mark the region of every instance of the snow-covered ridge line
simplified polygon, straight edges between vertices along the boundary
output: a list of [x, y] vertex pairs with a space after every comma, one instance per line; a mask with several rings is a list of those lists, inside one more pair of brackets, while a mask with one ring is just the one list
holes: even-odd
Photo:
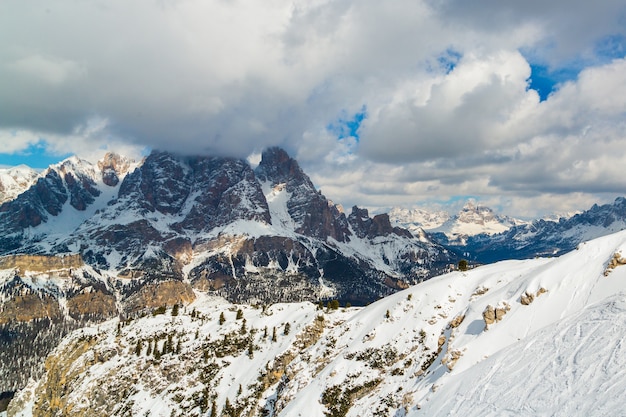
[[[75, 398], [80, 407], [105, 406], [92, 400], [95, 385], [123, 384], [129, 394], [116, 396], [120, 409], [124, 403], [135, 412], [160, 416], [179, 415], [202, 415], [214, 406], [218, 413], [239, 406], [251, 415], [323, 417], [329, 415], [355, 416], [509, 415], [577, 415], [580, 409], [590, 416], [610, 415], [626, 407], [626, 400], [619, 393], [626, 389], [623, 373], [626, 357], [622, 341], [626, 310], [626, 231], [580, 244], [577, 250], [557, 258], [505, 261], [464, 272], [454, 272], [431, 279], [362, 308], [317, 310], [312, 304], [282, 304], [264, 308], [234, 305], [198, 294], [198, 299], [176, 316], [172, 312], [119, 325], [115, 319], [106, 325], [75, 333], [57, 349], [57, 358], [68, 357], [86, 335], [95, 338], [94, 344], [81, 352], [76, 364], [87, 364], [71, 387], [76, 387], [67, 398]], [[42, 379], [17, 397], [26, 411], [44, 390], [46, 379]], [[244, 334], [246, 342], [222, 356], [216, 353], [224, 340], [237, 340]], [[166, 351], [160, 359], [152, 359], [144, 351], [154, 338], [159, 352]], [[220, 376], [202, 380], [201, 376], [202, 363], [211, 364]], [[171, 353], [164, 347], [171, 333], [174, 347], [180, 340], [180, 354]], [[189, 369], [174, 380], [167, 380], [168, 369]], [[203, 394], [211, 401], [195, 403]], [[99, 355], [106, 358], [99, 362], [88, 361]], [[272, 342], [273, 327], [277, 329], [276, 342]], [[136, 346], [140, 340], [143, 344], [138, 355]], [[304, 342], [302, 336], [316, 334]], [[265, 379], [275, 371], [278, 377]], [[220, 325], [222, 312], [226, 323]], [[67, 367], [59, 361], [59, 370]]]

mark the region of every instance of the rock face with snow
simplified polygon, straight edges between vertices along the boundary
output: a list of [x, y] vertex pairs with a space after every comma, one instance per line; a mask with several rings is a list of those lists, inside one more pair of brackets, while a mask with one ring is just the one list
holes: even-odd
[[444, 212], [430, 212], [418, 209], [411, 210], [398, 208], [391, 210], [390, 215], [394, 223], [401, 225], [412, 230], [420, 228], [435, 236], [438, 240], [449, 244], [463, 242], [470, 236], [481, 234], [490, 235], [503, 232], [518, 224], [523, 224], [523, 221], [504, 216], [500, 216], [488, 207], [469, 201], [463, 206], [460, 212], [452, 216]]
[[[618, 261], [626, 252], [626, 231], [585, 243], [562, 257], [500, 262], [464, 272], [453, 272], [429, 280], [361, 308], [320, 310], [310, 303], [278, 304], [266, 308], [236, 305], [203, 294], [185, 308], [163, 310], [143, 318], [126, 321], [116, 320], [72, 332], [47, 359], [46, 373], [21, 391], [9, 405], [9, 416], [65, 414], [103, 416], [133, 415], [176, 416], [227, 415], [272, 416], [396, 416], [575, 415], [602, 416], [619, 414], [626, 406], [624, 397], [626, 354], [622, 331], [626, 325], [626, 268]], [[484, 320], [486, 311], [490, 319], [488, 330]], [[604, 275], [608, 265], [613, 265], [610, 274]]]
[[[220, 157], [186, 157], [155, 151], [138, 164], [110, 153], [95, 165], [73, 157], [42, 172], [32, 186], [13, 199], [0, 204], [0, 264], [4, 266], [0, 289], [0, 331], [1, 335], [30, 334], [35, 330], [10, 327], [15, 322], [50, 321], [50, 329], [57, 327], [48, 345], [76, 325], [105, 320], [113, 316], [133, 317], [162, 305], [187, 304], [195, 298], [194, 289], [246, 303], [268, 303], [338, 298], [356, 304], [366, 304], [435, 274], [456, 259], [442, 247], [414, 236], [408, 231], [392, 227], [386, 215], [369, 218], [367, 212], [356, 208], [362, 222], [351, 222], [340, 209], [318, 192], [296, 161], [280, 148], [267, 149], [256, 171], [244, 160]], [[18, 388], [30, 375], [25, 370], [20, 380], [6, 379], [0, 392]], [[13, 348], [20, 338], [7, 336], [8, 345], [0, 353], [0, 363]], [[80, 260], [78, 265], [58, 266], [71, 257]]]
[[6, 169], [0, 169], [0, 204], [13, 199], [31, 186], [37, 178], [38, 174], [35, 170], [23, 165], [17, 167]]
[[28, 253], [41, 254], [80, 254], [86, 263], [107, 275], [133, 280], [132, 287], [149, 282], [172, 280], [189, 282], [196, 287], [214, 291], [232, 300], [248, 302], [269, 302], [338, 297], [356, 303], [366, 303], [388, 294], [409, 283], [429, 277], [455, 259], [441, 246], [414, 237], [407, 230], [392, 227], [386, 214], [370, 218], [366, 211], [357, 209], [350, 219], [318, 191], [296, 162], [283, 149], [271, 148], [264, 152], [260, 163], [255, 171], [243, 160], [219, 157], [182, 157], [163, 152], [154, 152], [133, 170], [130, 163], [115, 155], [107, 155], [96, 167], [74, 158], [50, 168], [30, 189], [14, 200], [0, 206], [0, 225], [3, 231], [0, 254]]

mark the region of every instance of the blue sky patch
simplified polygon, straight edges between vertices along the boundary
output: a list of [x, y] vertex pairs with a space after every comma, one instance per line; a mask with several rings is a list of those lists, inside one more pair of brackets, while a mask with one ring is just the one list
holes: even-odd
[[345, 111], [339, 116], [337, 120], [327, 125], [327, 130], [337, 136], [337, 139], [340, 140], [349, 137], [354, 137], [358, 143], [359, 139], [359, 133], [358, 131], [363, 121], [367, 116], [366, 106], [364, 104], [359, 111], [349, 117]]
[[47, 149], [42, 142], [29, 146], [26, 150], [13, 154], [0, 153], [0, 166], [15, 166], [23, 164], [35, 169], [43, 169], [47, 167], [71, 156], [73, 153], [69, 153], [61, 155], [54, 155], [47, 152]]
[[573, 80], [577, 78], [579, 70], [573, 67], [553, 70], [544, 65], [531, 64], [531, 75], [529, 79], [529, 88], [537, 91], [540, 97], [540, 101], [545, 101], [552, 92], [556, 91], [558, 85], [567, 81]]
[[449, 48], [442, 54], [437, 58], [437, 61], [440, 67], [440, 68], [444, 69], [445, 73], [448, 74], [453, 71], [462, 57], [461, 53], [453, 49]]

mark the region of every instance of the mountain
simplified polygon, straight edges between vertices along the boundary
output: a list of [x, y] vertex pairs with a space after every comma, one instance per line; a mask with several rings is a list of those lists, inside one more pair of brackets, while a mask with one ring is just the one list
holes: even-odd
[[469, 200], [458, 213], [452, 216], [444, 212], [431, 212], [420, 209], [407, 209], [395, 208], [390, 211], [390, 216], [393, 222], [411, 230], [423, 229], [437, 241], [445, 245], [464, 245], [467, 237], [481, 234], [490, 235], [504, 232], [517, 225], [526, 224], [523, 221], [506, 216], [497, 215], [492, 209]]
[[412, 231], [420, 229], [427, 230], [438, 228], [451, 218], [450, 214], [445, 211], [431, 211], [419, 208], [413, 208], [411, 209], [399, 207], [394, 207], [389, 212], [390, 219], [393, 223]]
[[574, 215], [568, 218], [562, 218], [558, 221], [542, 220], [536, 220], [530, 223], [514, 226], [505, 232], [493, 235], [476, 235], [468, 238], [462, 250], [478, 261], [486, 263], [512, 258], [521, 259], [539, 256], [557, 256], [572, 250], [581, 242], [613, 233], [626, 228], [626, 199], [620, 196], [612, 203], [599, 206], [595, 205], [588, 210]]
[[[369, 303], [446, 270], [458, 258], [441, 246], [401, 228], [391, 226], [388, 215], [369, 216], [367, 210], [354, 207], [348, 216], [319, 192], [293, 158], [280, 148], [271, 148], [263, 152], [261, 163], [254, 169], [244, 160], [221, 157], [187, 157], [156, 151], [138, 163], [110, 153], [95, 165], [75, 157], [50, 167], [25, 191], [0, 206], [0, 359], [1, 364], [0, 393], [22, 388], [30, 376], [39, 376], [43, 359], [65, 334], [75, 328], [117, 317], [133, 318], [163, 306], [187, 305], [197, 297], [197, 291], [222, 296], [232, 302], [263, 304], [337, 299], [357, 305]], [[32, 353], [18, 347], [23, 338], [38, 339]]]
[[0, 169], [0, 204], [13, 199], [31, 186], [37, 178], [38, 172], [24, 165], [21, 165], [16, 167], [5, 169]]
[[238, 305], [201, 293], [189, 306], [158, 309], [145, 317], [126, 320], [115, 319], [70, 333], [46, 360], [46, 373], [19, 392], [9, 405], [8, 416], [67, 414], [96, 416], [141, 415], [164, 416], [235, 415], [266, 416], [355, 416], [512, 415], [599, 416], [619, 414], [626, 406], [622, 393], [626, 387], [623, 371], [626, 361], [623, 329], [626, 324], [626, 232], [620, 232], [579, 245], [578, 249], [557, 258], [506, 261], [436, 277], [363, 307], [321, 309], [308, 302], [260, 306]]
[[[256, 171], [243, 160], [219, 157], [183, 157], [155, 151], [132, 171], [130, 163], [108, 156], [96, 166], [74, 158], [52, 167], [19, 197], [0, 206], [0, 254], [66, 255], [77, 254], [103, 277], [131, 279], [133, 288], [147, 281], [177, 280], [191, 283], [194, 287], [213, 290], [233, 301], [289, 301], [324, 298], [324, 294], [358, 303], [369, 302], [414, 282], [427, 278], [454, 261], [454, 256], [438, 245], [391, 225], [388, 215], [369, 216], [366, 210], [355, 207], [349, 217], [319, 193], [295, 160], [279, 147], [265, 150]], [[282, 290], [267, 290], [277, 284]]]

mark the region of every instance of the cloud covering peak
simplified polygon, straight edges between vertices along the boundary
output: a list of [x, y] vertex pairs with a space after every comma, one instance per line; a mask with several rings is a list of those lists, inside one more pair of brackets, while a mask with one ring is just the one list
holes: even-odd
[[[460, 195], [477, 196], [500, 207], [510, 207], [519, 214], [531, 214], [525, 203], [531, 199], [535, 210], [571, 210], [570, 204], [587, 204], [600, 198], [612, 199], [626, 188], [626, 182], [610, 168], [626, 163], [624, 114], [626, 106], [624, 49], [626, 6], [620, 1], [525, 3], [388, 0], [245, 1], [83, 1], [30, 2], [9, 1], [0, 3], [0, 153], [28, 152], [29, 147], [42, 144], [52, 153], [74, 152], [84, 155], [97, 150], [155, 148], [187, 153], [244, 156], [269, 146], [280, 145], [296, 157], [330, 197], [344, 203], [374, 206], [448, 201]], [[553, 79], [552, 94], [543, 98], [531, 87], [534, 66], [541, 65]], [[570, 195], [569, 203], [555, 204], [562, 195]]]

